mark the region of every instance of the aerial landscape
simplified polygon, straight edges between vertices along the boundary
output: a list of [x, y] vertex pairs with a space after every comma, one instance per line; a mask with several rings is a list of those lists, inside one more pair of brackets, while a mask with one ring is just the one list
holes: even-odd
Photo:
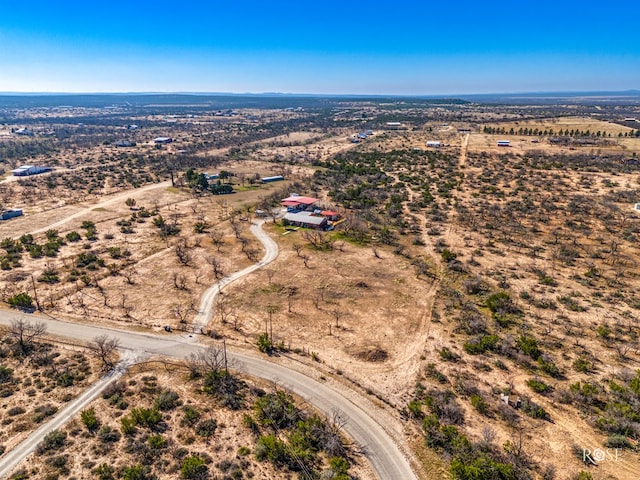
[[[128, 16], [111, 17], [99, 8], [78, 4], [64, 12], [42, 2], [8, 6], [0, 24], [0, 135], [0, 479], [34, 479], [571, 480], [637, 480], [640, 475], [640, 54], [626, 29], [633, 21], [623, 17], [600, 38], [573, 40], [597, 14], [577, 11], [570, 27], [547, 17], [516, 25], [495, 20], [503, 4], [484, 10], [469, 4], [457, 20], [468, 36], [459, 37], [446, 28], [447, 8], [415, 6], [414, 14], [441, 19], [429, 24], [430, 38], [404, 24], [406, 12], [384, 12], [376, 2], [351, 19], [336, 1], [317, 11], [254, 3], [211, 7], [203, 2], [170, 12], [172, 25], [160, 24], [151, 4], [130, 5], [118, 0], [109, 9], [127, 9]], [[482, 19], [500, 32], [501, 47], [476, 20]], [[384, 36], [370, 35], [368, 27], [388, 21]]]

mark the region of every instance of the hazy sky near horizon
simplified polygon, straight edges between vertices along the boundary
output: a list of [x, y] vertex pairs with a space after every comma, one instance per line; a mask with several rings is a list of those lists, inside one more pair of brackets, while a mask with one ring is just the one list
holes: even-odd
[[472, 93], [552, 91], [620, 90], [640, 88], [640, 52], [634, 2], [582, 3], [540, 0], [536, 2], [477, 1], [437, 2], [358, 2], [329, 0], [317, 2], [191, 0], [187, 2], [113, 0], [108, 2], [20, 0], [0, 5], [0, 91], [33, 92], [281, 92], [285, 93], [434, 95]]

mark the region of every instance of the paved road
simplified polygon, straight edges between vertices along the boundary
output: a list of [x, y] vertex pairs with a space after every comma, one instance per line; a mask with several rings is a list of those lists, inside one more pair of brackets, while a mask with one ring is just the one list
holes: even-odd
[[198, 312], [193, 321], [194, 331], [197, 332], [205, 331], [207, 326], [213, 315], [213, 308], [216, 299], [221, 290], [231, 283], [255, 271], [272, 262], [277, 258], [279, 251], [276, 242], [266, 233], [262, 229], [265, 220], [259, 220], [252, 224], [251, 229], [252, 234], [261, 242], [265, 249], [265, 254], [261, 261], [242, 270], [226, 276], [206, 290], [202, 296]]
[[[228, 355], [230, 362], [236, 370], [280, 384], [304, 398], [325, 414], [331, 415], [335, 408], [342, 411], [347, 422], [344, 428], [347, 434], [357, 443], [366, 447], [366, 455], [381, 480], [411, 480], [417, 478], [413, 472], [407, 459], [398, 447], [387, 431], [393, 431], [398, 427], [386, 418], [386, 414], [367, 399], [353, 392], [349, 395], [359, 400], [352, 401], [331, 385], [317, 381], [288, 368], [271, 362], [263, 357], [251, 353], [230, 351]], [[181, 359], [201, 350], [203, 346], [192, 343], [191, 339], [167, 334], [141, 333], [67, 322], [30, 314], [27, 318], [32, 321], [41, 320], [47, 325], [48, 334], [83, 342], [87, 342], [99, 335], [105, 334], [118, 339], [122, 348], [132, 352], [136, 355], [156, 355]], [[9, 325], [11, 320], [25, 316], [14, 311], [0, 310], [0, 325]]]
[[46, 434], [61, 427], [79, 413], [109, 385], [122, 376], [129, 364], [133, 363], [133, 355], [130, 354], [125, 356], [116, 368], [100, 379], [78, 397], [68, 404], [57, 414], [50, 420], [34, 431], [19, 444], [0, 458], [0, 478], [4, 478], [27, 456], [35, 450]]

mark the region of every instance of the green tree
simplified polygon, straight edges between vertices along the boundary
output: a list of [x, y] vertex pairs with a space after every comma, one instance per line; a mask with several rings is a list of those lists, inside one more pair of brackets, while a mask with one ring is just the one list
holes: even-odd
[[91, 432], [94, 432], [99, 426], [99, 422], [95, 414], [95, 408], [89, 408], [81, 412], [81, 419], [86, 428]]
[[265, 353], [271, 353], [273, 350], [273, 345], [270, 339], [268, 334], [266, 332], [261, 334], [260, 334], [257, 341], [257, 345], [260, 352]]

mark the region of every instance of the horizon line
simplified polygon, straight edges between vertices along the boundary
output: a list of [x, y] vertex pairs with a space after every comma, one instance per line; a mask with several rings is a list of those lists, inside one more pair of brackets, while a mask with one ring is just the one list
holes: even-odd
[[640, 95], [640, 89], [628, 89], [624, 90], [552, 90], [501, 92], [465, 93], [421, 94], [375, 93], [303, 93], [281, 92], [227, 92], [205, 91], [79, 91], [71, 92], [49, 91], [0, 91], [0, 96], [16, 95], [17, 96], [90, 95], [183, 95], [204, 96], [208, 95], [231, 96], [280, 96], [303, 97], [374, 97], [383, 98], [387, 97], [402, 98], [450, 98], [458, 96], [499, 96], [548, 95], [558, 96], [565, 95], [621, 95], [619, 96], [630, 95], [636, 96]]

